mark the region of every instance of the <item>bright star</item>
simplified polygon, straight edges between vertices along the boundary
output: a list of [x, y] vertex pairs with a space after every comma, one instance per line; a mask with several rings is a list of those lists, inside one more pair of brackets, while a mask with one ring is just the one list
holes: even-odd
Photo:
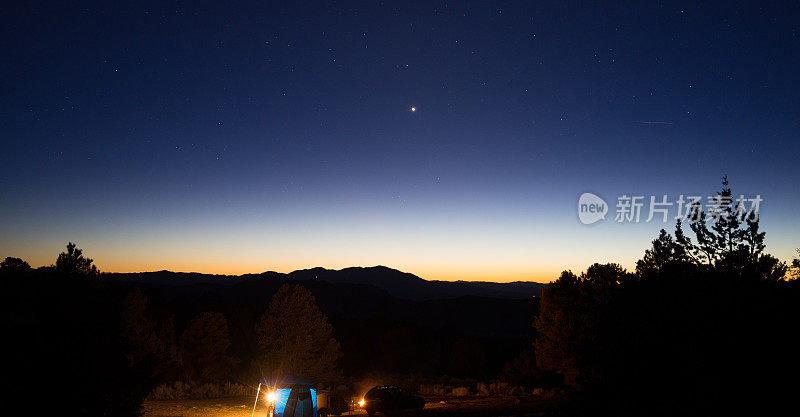
[[411, 107], [410, 110], [411, 112], [415, 112], [416, 111], [416, 107]]

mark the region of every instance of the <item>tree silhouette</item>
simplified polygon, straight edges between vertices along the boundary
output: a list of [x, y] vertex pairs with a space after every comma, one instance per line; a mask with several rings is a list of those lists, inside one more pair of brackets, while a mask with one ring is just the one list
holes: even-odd
[[744, 231], [740, 229], [742, 222], [738, 215], [739, 211], [744, 209], [741, 202], [733, 203], [733, 196], [728, 181], [727, 176], [722, 176], [722, 189], [714, 198], [715, 207], [712, 207], [709, 212], [711, 214], [713, 221], [711, 228], [713, 232], [711, 243], [715, 246], [713, 249], [723, 257], [733, 253], [740, 248], [743, 240], [743, 235]]
[[693, 202], [686, 217], [695, 240], [684, 234], [681, 218], [677, 220], [674, 237], [662, 229], [657, 239], [652, 242], [652, 247], [645, 251], [644, 257], [637, 262], [637, 273], [640, 277], [651, 276], [669, 266], [673, 267], [693, 265], [725, 272], [730, 276], [756, 276], [769, 281], [777, 281], [785, 279], [789, 266], [770, 255], [763, 253], [765, 246], [765, 232], [759, 231], [759, 217], [755, 211], [748, 212], [744, 206], [744, 201], [742, 197], [734, 201], [727, 177], [722, 178], [722, 189], [712, 199], [712, 206], [706, 213], [699, 202]]
[[483, 372], [485, 357], [485, 353], [481, 344], [474, 336], [466, 335], [455, 341], [451, 350], [448, 371], [450, 375], [462, 377], [474, 377], [479, 378], [484, 376]]
[[177, 355], [174, 340], [174, 331], [171, 317], [167, 320], [161, 322], [151, 317], [148, 311], [148, 300], [139, 288], [135, 287], [128, 291], [120, 303], [122, 319], [122, 341], [125, 347], [125, 355], [131, 367], [143, 363], [155, 364], [154, 372], [161, 374], [167, 366], [174, 364]]
[[[63, 271], [74, 271], [79, 268], [62, 268], [71, 261], [61, 256], [62, 273], [52, 268], [39, 268], [31, 272], [28, 279], [4, 280], [3, 305], [10, 310], [6, 325], [14, 340], [6, 346], [10, 352], [4, 366], [8, 382], [3, 388], [11, 398], [15, 398], [21, 403], [28, 403], [27, 398], [34, 395], [29, 387], [40, 385], [42, 377], [41, 369], [50, 375], [70, 376], [55, 389], [47, 390], [47, 401], [35, 404], [40, 408], [39, 414], [56, 414], [90, 416], [140, 416], [142, 402], [154, 385], [153, 371], [154, 359], [134, 360], [126, 333], [127, 316], [124, 312], [124, 297], [128, 290], [122, 283], [112, 280], [101, 280], [89, 275], [73, 275], [71, 279], [64, 279]], [[72, 248], [72, 256], [81, 259]]]
[[[534, 324], [539, 334], [535, 344], [536, 363], [540, 368], [560, 373], [568, 386], [579, 389], [582, 410], [575, 414], [628, 415], [739, 415], [748, 414], [771, 415], [790, 404], [791, 386], [782, 382], [797, 375], [798, 365], [796, 336], [789, 330], [798, 314], [798, 288], [794, 282], [785, 283], [787, 265], [764, 251], [764, 236], [755, 213], [744, 214], [740, 202], [731, 202], [727, 178], [723, 177], [722, 190], [716, 195], [714, 207], [707, 212], [700, 211], [700, 205], [692, 205], [688, 221], [694, 239], [683, 234], [682, 221], [678, 220], [674, 236], [662, 230], [637, 265], [637, 276], [633, 278], [614, 265], [593, 265], [580, 277], [566, 271], [543, 291], [538, 316]], [[800, 270], [800, 258], [791, 263], [795, 271]]]
[[[637, 261], [636, 266], [637, 275], [640, 277], [657, 272], [662, 270], [671, 264], [689, 262], [691, 259], [690, 255], [686, 253], [685, 247], [680, 243], [682, 238], [682, 230], [679, 236], [676, 230], [676, 235], [681, 237], [675, 238], [663, 229], [661, 229], [658, 238], [652, 241], [652, 247], [646, 250], [643, 258]], [[677, 229], [680, 230], [680, 225]]]
[[285, 284], [274, 295], [267, 310], [256, 327], [257, 341], [261, 351], [260, 364], [264, 373], [294, 373], [321, 383], [334, 382], [338, 374], [336, 363], [342, 355], [339, 342], [332, 336], [332, 327], [317, 305], [314, 296], [302, 286]]
[[29, 264], [20, 258], [8, 257], [4, 261], [0, 262], [0, 272], [11, 273], [17, 273], [26, 271], [30, 269]]
[[586, 272], [578, 276], [569, 271], [562, 272], [561, 276], [544, 290], [541, 298], [540, 311], [534, 322], [539, 337], [534, 344], [537, 365], [544, 370], [555, 372], [563, 376], [565, 384], [574, 387], [581, 387], [591, 383], [597, 379], [597, 371], [592, 364], [592, 360], [601, 320], [601, 308], [612, 299], [612, 295], [622, 283], [633, 278], [618, 264], [594, 264], [588, 268]]
[[181, 362], [186, 375], [190, 380], [199, 379], [205, 381], [219, 381], [229, 374], [234, 361], [227, 353], [230, 346], [228, 321], [223, 314], [214, 312], [205, 312], [195, 318], [181, 336]]
[[565, 384], [569, 386], [578, 386], [582, 376], [581, 358], [579, 353], [581, 349], [591, 338], [590, 334], [586, 330], [592, 327], [591, 321], [592, 317], [589, 313], [589, 306], [582, 295], [581, 282], [577, 276], [570, 271], [564, 271], [558, 279], [550, 284], [542, 293], [539, 315], [535, 319], [534, 326], [540, 335], [534, 344], [536, 351], [536, 363], [540, 368], [558, 373], [563, 376]]
[[[680, 219], [676, 227], [676, 240], [685, 253], [692, 254], [694, 259], [710, 266], [737, 268], [758, 261], [765, 247], [764, 242], [765, 233], [759, 231], [759, 215], [754, 211], [748, 213], [741, 199], [734, 200], [727, 176], [722, 176], [722, 189], [712, 199], [713, 206], [707, 212], [703, 211], [700, 202], [692, 203], [689, 216], [689, 225], [695, 236], [696, 244], [682, 233]], [[711, 227], [707, 226], [710, 220]]]
[[93, 260], [83, 256], [83, 250], [76, 248], [76, 244], [69, 242], [67, 245], [67, 251], [59, 254], [55, 266], [56, 271], [69, 275], [95, 276], [99, 274], [99, 272], [93, 264]]
[[513, 385], [518, 385], [524, 383], [529, 384], [535, 382], [540, 373], [535, 362], [535, 356], [528, 350], [524, 350], [515, 357], [504, 364], [502, 371], [502, 380]]

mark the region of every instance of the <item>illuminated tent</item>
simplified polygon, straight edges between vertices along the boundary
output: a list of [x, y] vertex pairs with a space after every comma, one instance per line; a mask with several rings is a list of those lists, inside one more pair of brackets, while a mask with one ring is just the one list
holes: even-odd
[[316, 387], [314, 383], [298, 376], [289, 374], [285, 374], [274, 378], [262, 378], [261, 385], [275, 392], [274, 412], [273, 417], [317, 417], [317, 400]]

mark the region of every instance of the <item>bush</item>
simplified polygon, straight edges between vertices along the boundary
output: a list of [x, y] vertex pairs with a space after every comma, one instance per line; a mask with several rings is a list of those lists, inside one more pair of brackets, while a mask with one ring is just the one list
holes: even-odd
[[228, 382], [217, 384], [206, 383], [200, 384], [185, 383], [180, 381], [170, 383], [165, 383], [158, 386], [147, 396], [148, 400], [170, 400], [193, 399], [219, 398], [223, 397], [244, 396], [253, 394], [254, 390], [250, 387], [245, 386], [241, 384]]
[[[458, 379], [452, 379], [445, 381], [449, 383], [427, 384], [419, 384], [418, 393], [422, 395], [445, 396], [455, 396], [460, 397], [472, 395], [483, 396], [507, 396], [524, 395], [526, 391], [525, 387], [514, 385], [501, 381], [480, 382]], [[538, 392], [544, 392], [540, 388]]]

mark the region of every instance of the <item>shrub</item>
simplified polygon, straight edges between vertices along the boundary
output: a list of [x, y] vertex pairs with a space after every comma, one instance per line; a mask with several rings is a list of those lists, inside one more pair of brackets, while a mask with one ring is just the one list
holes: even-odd
[[227, 382], [223, 384], [213, 384], [209, 383], [201, 384], [193, 384], [178, 381], [170, 383], [165, 383], [158, 386], [148, 395], [148, 400], [165, 400], [198, 399], [228, 397], [249, 395], [253, 393], [253, 389], [242, 384]]

